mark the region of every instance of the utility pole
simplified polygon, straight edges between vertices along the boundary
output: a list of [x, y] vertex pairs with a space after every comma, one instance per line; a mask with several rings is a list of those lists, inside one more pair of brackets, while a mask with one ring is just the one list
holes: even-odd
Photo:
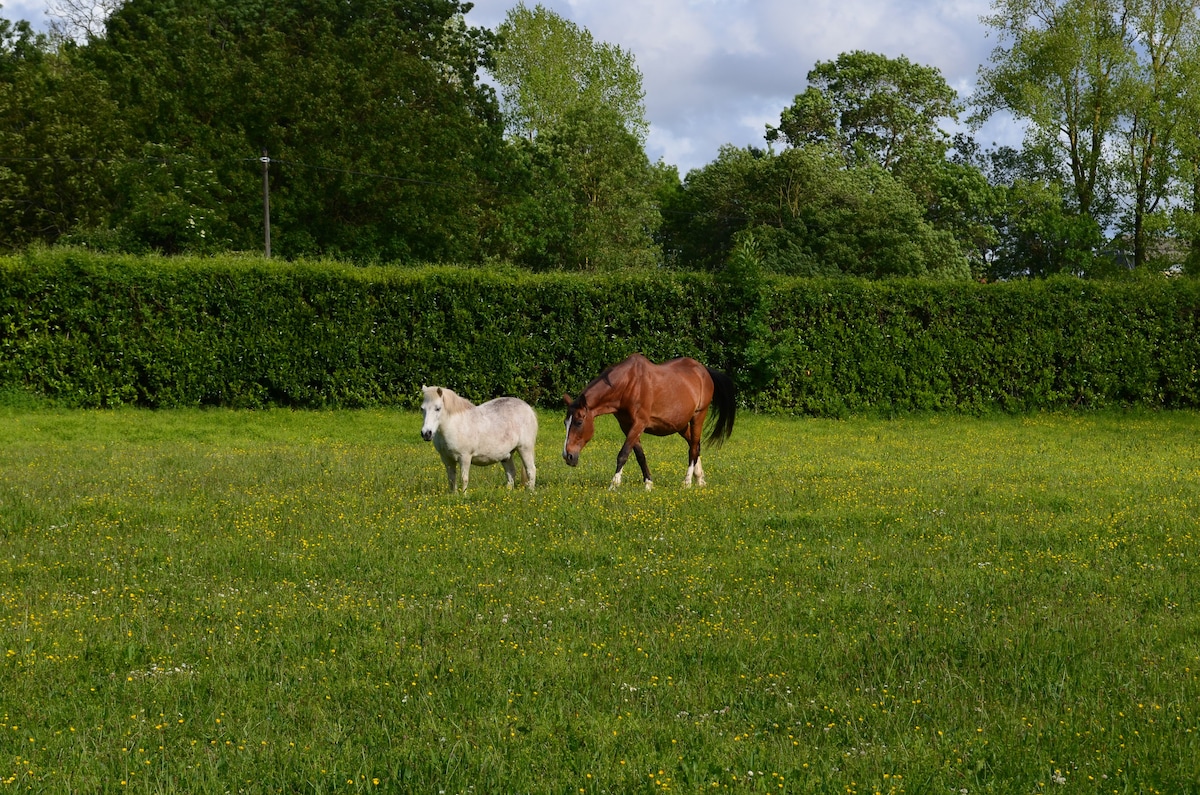
[[269, 168], [270, 160], [266, 148], [263, 148], [260, 160], [262, 164], [263, 184], [264, 239], [264, 249], [265, 257], [269, 259], [271, 255], [270, 205], [269, 188]]

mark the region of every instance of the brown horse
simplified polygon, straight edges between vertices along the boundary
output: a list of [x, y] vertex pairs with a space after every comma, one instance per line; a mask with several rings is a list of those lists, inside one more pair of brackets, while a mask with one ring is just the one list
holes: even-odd
[[690, 358], [677, 358], [658, 365], [638, 353], [600, 373], [574, 400], [567, 394], [566, 437], [562, 456], [569, 466], [576, 466], [582, 449], [594, 435], [594, 417], [614, 413], [626, 439], [618, 455], [611, 487], [616, 488], [621, 482], [623, 466], [633, 451], [641, 468], [647, 490], [652, 488], [652, 480], [641, 443], [643, 432], [662, 437], [679, 432], [689, 443], [689, 464], [683, 486], [691, 487], [694, 474], [699, 485], [706, 485], [700, 459], [701, 434], [710, 404], [715, 407], [715, 422], [708, 435], [708, 443], [717, 447], [732, 434], [736, 409], [734, 384], [729, 377]]

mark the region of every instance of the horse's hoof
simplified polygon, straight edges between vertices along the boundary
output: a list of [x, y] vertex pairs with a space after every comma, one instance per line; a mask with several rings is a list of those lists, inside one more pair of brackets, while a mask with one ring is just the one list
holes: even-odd
[[685, 480], [682, 482], [682, 486], [689, 489], [691, 488], [693, 484], [691, 480]]
[[645, 484], [645, 490], [648, 491], [652, 491], [653, 487], [653, 482], [649, 480], [646, 480], [644, 486]]

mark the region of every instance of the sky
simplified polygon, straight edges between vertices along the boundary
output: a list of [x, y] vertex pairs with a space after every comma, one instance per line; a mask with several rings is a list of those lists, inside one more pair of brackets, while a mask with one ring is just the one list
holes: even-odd
[[[841, 53], [864, 50], [937, 68], [965, 101], [973, 92], [979, 67], [987, 63], [996, 41], [980, 18], [989, 12], [989, 0], [540, 0], [543, 6], [589, 30], [596, 40], [618, 45], [632, 54], [642, 75], [650, 131], [646, 146], [649, 158], [677, 166], [681, 176], [714, 160], [723, 144], [763, 146], [767, 124], [777, 124], [781, 113], [806, 86], [806, 75], [818, 61], [834, 60]], [[517, 0], [477, 0], [466, 18], [470, 25], [495, 29]], [[29, 20], [37, 27], [46, 27], [46, 0], [0, 0], [0, 17]], [[1008, 119], [996, 119], [975, 133], [981, 146], [1020, 144], [1021, 130]]]

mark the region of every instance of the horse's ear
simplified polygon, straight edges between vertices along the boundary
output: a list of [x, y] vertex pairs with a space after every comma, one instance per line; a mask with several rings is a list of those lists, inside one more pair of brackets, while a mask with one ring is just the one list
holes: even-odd
[[564, 393], [563, 398], [565, 403], [568, 407], [572, 404], [572, 400], [570, 396], [569, 395]]
[[443, 397], [443, 389], [440, 387], [437, 388], [437, 393], [439, 397]]

